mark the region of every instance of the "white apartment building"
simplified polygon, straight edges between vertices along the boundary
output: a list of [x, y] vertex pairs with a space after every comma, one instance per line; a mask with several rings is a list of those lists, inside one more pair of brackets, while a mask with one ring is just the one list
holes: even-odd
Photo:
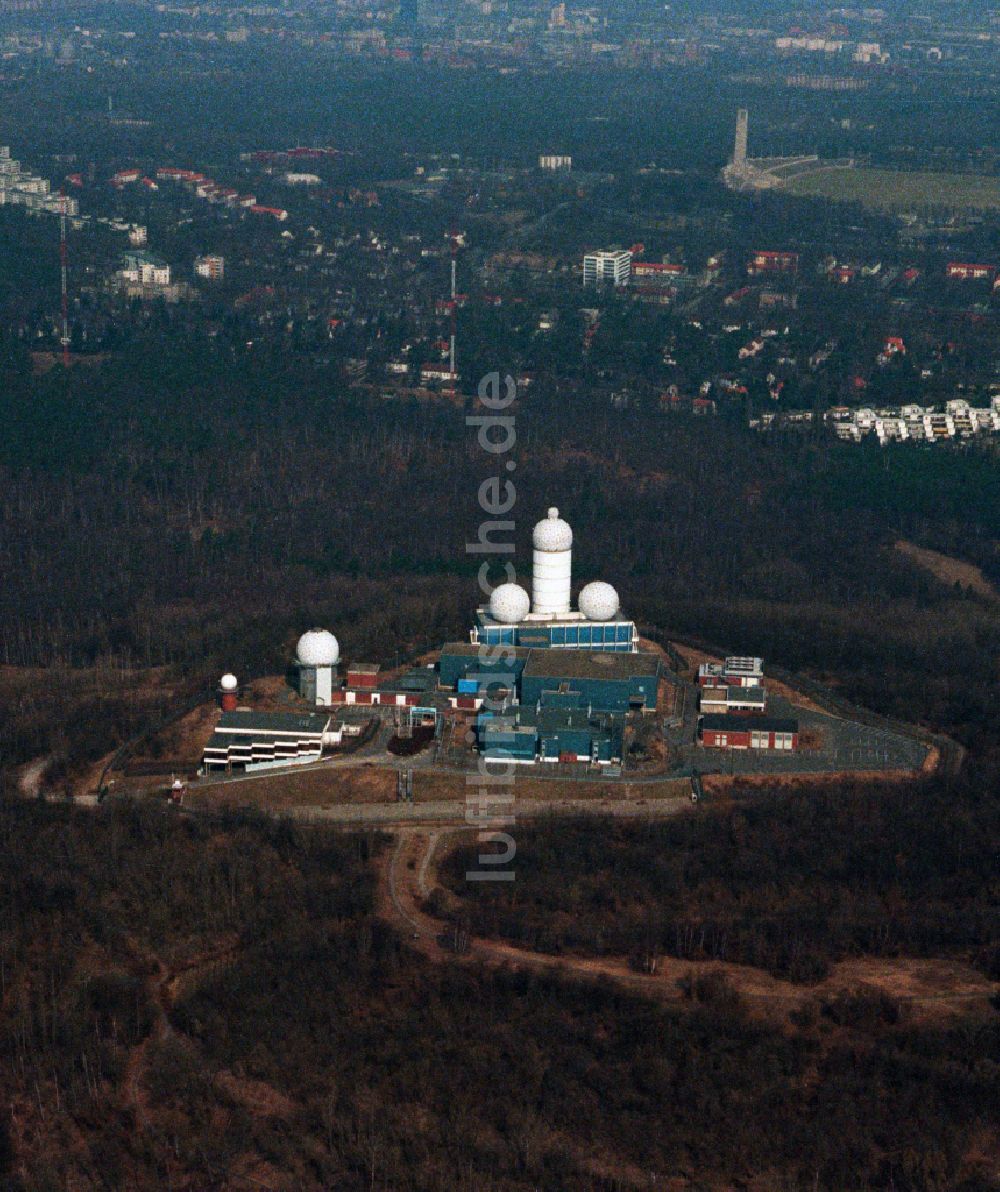
[[618, 288], [628, 285], [631, 278], [632, 266], [632, 252], [623, 250], [598, 251], [583, 257], [583, 282], [584, 286], [611, 284]]
[[194, 275], [210, 280], [221, 280], [224, 276], [225, 264], [223, 256], [211, 254], [196, 257], [194, 261]]

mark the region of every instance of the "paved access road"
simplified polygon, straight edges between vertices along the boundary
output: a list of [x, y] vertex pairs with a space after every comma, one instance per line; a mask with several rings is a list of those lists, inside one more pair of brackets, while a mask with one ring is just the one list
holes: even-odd
[[[337, 804], [315, 807], [282, 809], [280, 815], [315, 822], [330, 822], [348, 825], [390, 826], [408, 824], [430, 824], [479, 826], [477, 802], [471, 796], [469, 801], [449, 800], [410, 803]], [[512, 816], [515, 821], [554, 815], [596, 815], [640, 819], [669, 817], [691, 809], [691, 801], [686, 798], [644, 799], [572, 799], [518, 800], [511, 803], [493, 803], [488, 810], [496, 817]]]

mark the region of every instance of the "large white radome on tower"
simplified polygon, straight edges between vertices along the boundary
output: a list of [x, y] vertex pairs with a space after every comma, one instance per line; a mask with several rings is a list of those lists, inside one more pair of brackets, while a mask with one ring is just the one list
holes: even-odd
[[310, 667], [331, 667], [336, 665], [339, 660], [339, 644], [335, 636], [327, 630], [315, 629], [306, 632], [299, 639], [296, 650], [296, 655], [300, 665]]
[[616, 616], [620, 607], [620, 601], [616, 588], [605, 582], [598, 581], [587, 584], [580, 592], [578, 602], [579, 610], [589, 621], [609, 621]]
[[547, 512], [547, 516], [536, 524], [533, 533], [533, 545], [536, 550], [549, 551], [567, 551], [571, 549], [573, 542], [573, 536], [572, 529], [566, 521], [560, 518], [558, 508], [550, 507]]
[[507, 624], [522, 622], [528, 615], [531, 605], [530, 597], [526, 589], [515, 583], [506, 583], [495, 587], [491, 595], [489, 606], [491, 615], [498, 621]]
[[573, 533], [569, 524], [560, 518], [558, 508], [551, 507], [546, 517], [537, 523], [533, 532], [533, 546], [532, 613], [546, 616], [564, 616], [570, 612]]
[[220, 684], [221, 690], [228, 692], [235, 692], [238, 688], [238, 681], [235, 675], [231, 673], [226, 673], [221, 677]]

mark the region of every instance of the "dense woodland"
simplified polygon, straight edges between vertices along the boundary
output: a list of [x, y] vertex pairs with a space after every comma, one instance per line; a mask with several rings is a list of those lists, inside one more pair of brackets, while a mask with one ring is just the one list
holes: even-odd
[[825, 976], [832, 962], [855, 956], [954, 956], [974, 962], [992, 977], [1000, 977], [1000, 913], [995, 894], [996, 851], [1000, 833], [995, 773], [973, 764], [959, 781], [937, 778], [907, 785], [864, 786], [842, 782], [783, 796], [737, 790], [730, 805], [667, 822], [613, 823], [596, 831], [589, 821], [521, 824], [517, 837], [517, 881], [508, 888], [464, 880], [480, 846], [456, 849], [445, 866], [447, 885], [463, 899], [462, 909], [451, 913], [478, 934], [499, 936], [526, 948], [558, 952], [722, 960], [765, 967], [775, 975], [809, 983]]
[[191, 821], [157, 809], [118, 806], [98, 815], [9, 801], [0, 805], [0, 970], [5, 1011], [0, 1024], [0, 1075], [6, 1095], [0, 1122], [0, 1186], [13, 1192], [63, 1188], [202, 1189], [251, 1183], [282, 1189], [359, 1188], [427, 1190], [627, 1189], [676, 1178], [694, 1187], [730, 1187], [744, 1179], [770, 1189], [986, 1189], [992, 1186], [980, 1157], [990, 1142], [998, 1040], [996, 1023], [972, 1021], [954, 1028], [916, 1029], [892, 1000], [860, 996], [810, 1008], [782, 1026], [754, 1019], [724, 984], [697, 982], [688, 1003], [669, 1009], [598, 986], [427, 962], [373, 917], [367, 865], [379, 842], [239, 817]]

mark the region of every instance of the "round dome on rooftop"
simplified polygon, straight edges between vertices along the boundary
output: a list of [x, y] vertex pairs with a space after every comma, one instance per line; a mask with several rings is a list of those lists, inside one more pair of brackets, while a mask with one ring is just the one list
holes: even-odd
[[578, 602], [579, 611], [590, 621], [607, 621], [611, 619], [618, 613], [620, 605], [618, 593], [613, 586], [605, 582], [598, 581], [587, 584], [580, 592]]
[[528, 592], [517, 583], [505, 583], [494, 588], [490, 598], [489, 607], [491, 615], [498, 621], [509, 624], [523, 621], [530, 611], [530, 598]]
[[567, 522], [559, 517], [559, 510], [555, 507], [549, 507], [546, 518], [539, 521], [535, 526], [533, 532], [533, 545], [536, 550], [557, 552], [571, 549], [573, 541], [572, 529]]
[[231, 673], [225, 673], [220, 680], [220, 688], [224, 691], [230, 692], [238, 690], [238, 681], [235, 675]]

